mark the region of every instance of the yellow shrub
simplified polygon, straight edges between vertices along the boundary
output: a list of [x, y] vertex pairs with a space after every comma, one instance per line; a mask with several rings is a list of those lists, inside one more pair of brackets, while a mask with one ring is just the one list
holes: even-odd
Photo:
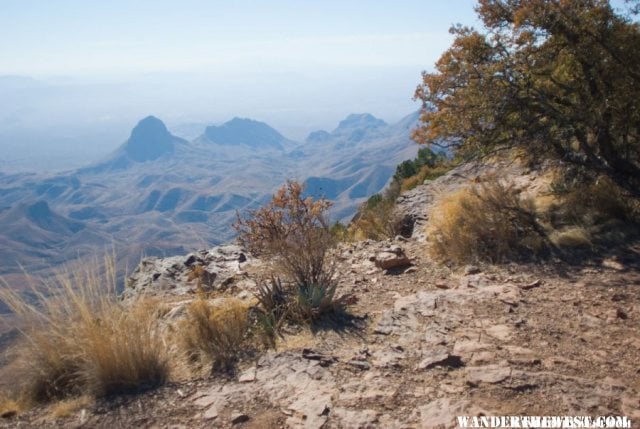
[[[540, 229], [536, 222], [532, 201], [522, 198], [517, 190], [498, 181], [474, 186], [448, 195], [439, 201], [432, 210], [427, 231], [430, 253], [436, 259], [461, 264], [479, 261], [496, 262], [522, 257], [526, 253], [539, 250], [539, 243], [531, 238], [542, 235], [535, 232]], [[530, 243], [537, 243], [533, 247]]]
[[18, 414], [25, 408], [25, 404], [19, 399], [15, 399], [11, 398], [4, 393], [0, 393], [0, 417], [5, 418], [9, 418]]
[[50, 416], [55, 419], [64, 418], [70, 417], [80, 411], [81, 409], [86, 408], [92, 404], [91, 398], [86, 396], [82, 396], [80, 397], [63, 400], [55, 403], [50, 406], [48, 411]]
[[401, 187], [401, 192], [405, 192], [415, 188], [417, 186], [423, 183], [424, 179], [421, 174], [418, 174], [405, 179], [403, 179]]
[[427, 180], [433, 180], [447, 173], [452, 168], [447, 164], [441, 164], [434, 167], [431, 167], [427, 165], [422, 166], [417, 174], [414, 175], [403, 180], [401, 186], [401, 191], [405, 192], [415, 188], [417, 186], [423, 184]]
[[575, 183], [562, 183], [568, 179], [561, 178], [552, 185], [560, 190], [556, 190], [560, 202], [554, 209], [553, 217], [556, 223], [577, 223], [587, 225], [597, 225], [612, 220], [616, 220], [636, 222], [640, 219], [640, 208], [637, 200], [628, 197], [624, 191], [606, 176], [600, 176], [594, 180], [590, 179], [574, 179]]
[[359, 214], [358, 218], [354, 220], [350, 228], [351, 233], [356, 240], [368, 239], [379, 240], [395, 237], [400, 231], [400, 221], [394, 212], [394, 201], [388, 200], [383, 200], [370, 207], [364, 207]]

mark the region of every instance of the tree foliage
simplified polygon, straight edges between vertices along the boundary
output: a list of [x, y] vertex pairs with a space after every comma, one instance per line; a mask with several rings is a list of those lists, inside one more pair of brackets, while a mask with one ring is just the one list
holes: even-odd
[[446, 162], [447, 158], [443, 153], [437, 153], [433, 151], [428, 147], [424, 147], [419, 150], [415, 159], [403, 161], [396, 167], [396, 171], [392, 179], [397, 182], [402, 182], [402, 180], [418, 174], [421, 168], [425, 166], [433, 168]]
[[636, 0], [627, 1], [627, 13], [617, 11], [605, 0], [480, 0], [476, 10], [484, 25], [483, 32], [459, 25], [450, 29], [455, 37], [453, 44], [440, 58], [433, 73], [423, 72], [423, 83], [417, 87], [415, 97], [423, 101], [422, 126], [413, 134], [417, 142], [431, 144], [445, 141], [458, 148], [459, 153], [467, 156], [488, 153], [498, 148], [520, 146], [537, 156], [555, 156], [607, 175], [637, 197], [640, 187], [640, 27], [628, 17], [639, 8]]

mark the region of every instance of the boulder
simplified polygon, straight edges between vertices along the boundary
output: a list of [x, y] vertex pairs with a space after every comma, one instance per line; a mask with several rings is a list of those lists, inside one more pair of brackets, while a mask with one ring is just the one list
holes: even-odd
[[391, 246], [377, 253], [375, 257], [375, 261], [376, 266], [384, 270], [398, 268], [402, 268], [411, 265], [411, 261], [406, 255], [403, 250], [400, 246]]

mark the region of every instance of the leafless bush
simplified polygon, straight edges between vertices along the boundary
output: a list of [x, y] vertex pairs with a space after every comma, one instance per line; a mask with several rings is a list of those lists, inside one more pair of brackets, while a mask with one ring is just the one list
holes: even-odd
[[279, 270], [292, 285], [291, 289], [287, 290], [278, 279], [262, 285], [257, 295], [264, 311], [263, 324], [268, 331], [274, 331], [283, 319], [311, 322], [326, 314], [346, 305], [350, 299], [336, 296], [337, 284], [331, 250], [336, 242], [325, 216], [331, 203], [323, 199], [315, 201], [310, 197], [304, 198], [302, 186], [297, 182], [288, 181], [274, 196], [269, 204], [258, 210], [250, 212], [247, 219], [238, 216], [235, 226], [239, 233], [239, 239], [252, 253], [272, 258]]

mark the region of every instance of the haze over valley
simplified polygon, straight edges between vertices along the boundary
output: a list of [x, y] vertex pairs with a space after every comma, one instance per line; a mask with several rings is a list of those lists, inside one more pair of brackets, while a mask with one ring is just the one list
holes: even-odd
[[411, 129], [417, 124], [418, 113], [411, 114], [392, 125], [367, 113], [348, 115], [331, 130], [315, 130], [303, 142], [290, 139], [265, 123], [245, 118], [235, 118], [219, 126], [211, 125], [191, 141], [173, 135], [159, 118], [149, 116], [139, 121], [123, 144], [104, 159], [81, 168], [54, 174], [17, 173], [0, 175], [0, 226], [2, 230], [0, 252], [3, 263], [0, 274], [18, 273], [23, 265], [35, 271], [103, 252], [114, 246], [117, 256], [134, 266], [142, 255], [161, 255], [180, 254], [228, 241], [235, 235], [231, 225], [238, 211], [257, 208], [266, 202], [275, 189], [289, 179], [304, 181], [308, 195], [333, 200], [332, 219], [348, 221], [366, 198], [383, 189], [393, 174], [397, 163], [415, 157], [418, 147], [410, 138]]
[[457, 0], [462, 13], [442, 4], [429, 4], [408, 0], [392, 9], [382, 4], [332, 1], [293, 7], [289, 2], [210, 2], [187, 0], [178, 6], [168, 1], [112, 2], [105, 4], [86, 4], [65, 0], [55, 5], [31, 2], [8, 4], [0, 17], [0, 51], [7, 60], [0, 63], [0, 239], [0, 274], [46, 269], [115, 248], [118, 257], [134, 267], [142, 255], [168, 255], [186, 252], [230, 240], [235, 232], [229, 228], [237, 212], [259, 207], [287, 178], [305, 182], [308, 194], [333, 200], [332, 220], [348, 221], [362, 202], [385, 187], [399, 162], [413, 158], [419, 147], [409, 138], [421, 104], [411, 99], [422, 70], [429, 68], [452, 39], [446, 28], [466, 16], [472, 20], [471, 0]]

